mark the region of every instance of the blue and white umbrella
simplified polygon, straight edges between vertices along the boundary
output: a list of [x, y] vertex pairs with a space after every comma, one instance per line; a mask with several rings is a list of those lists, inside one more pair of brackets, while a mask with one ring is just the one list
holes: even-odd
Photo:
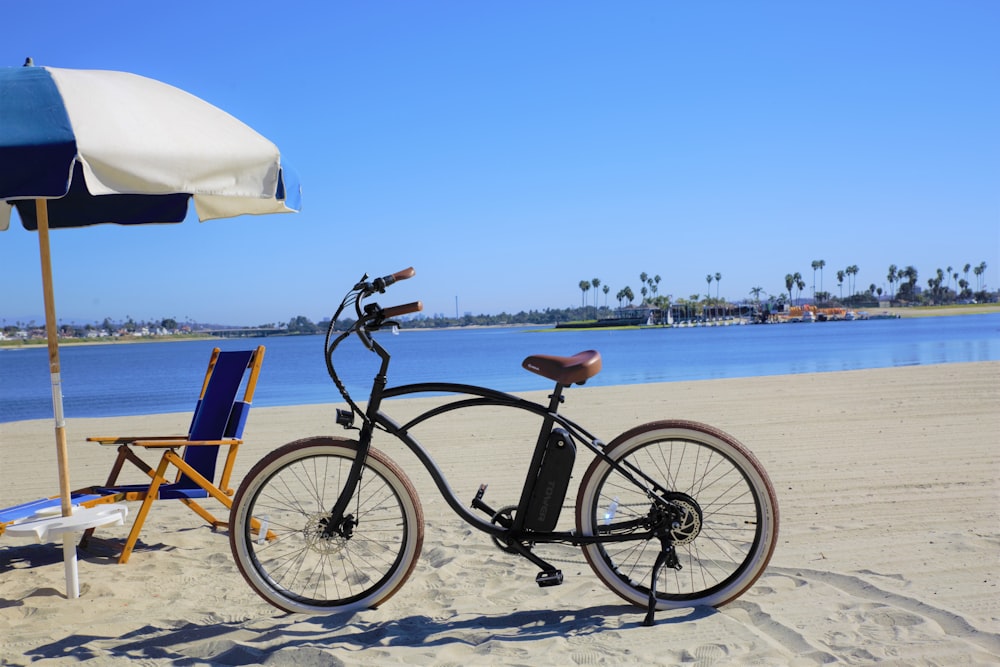
[[[26, 229], [39, 231], [39, 239], [63, 516], [72, 514], [57, 332], [49, 247], [49, 229], [113, 223], [125, 225], [184, 221], [192, 200], [199, 220], [297, 211], [301, 205], [298, 181], [282, 165], [277, 147], [239, 120], [203, 100], [167, 84], [130, 73], [99, 70], [77, 70], [32, 66], [30, 58], [23, 68], [0, 68], [0, 207], [0, 231], [8, 229], [13, 208]], [[68, 596], [78, 595], [78, 582], [71, 582], [67, 563]]]

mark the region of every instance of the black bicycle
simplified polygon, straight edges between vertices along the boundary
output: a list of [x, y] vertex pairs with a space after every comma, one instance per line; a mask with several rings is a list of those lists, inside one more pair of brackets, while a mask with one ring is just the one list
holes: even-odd
[[[765, 570], [777, 542], [779, 512], [772, 484], [758, 459], [736, 439], [715, 428], [691, 421], [663, 420], [634, 427], [606, 444], [558, 411], [565, 389], [594, 377], [601, 368], [601, 354], [592, 350], [567, 357], [536, 355], [526, 357], [522, 367], [556, 383], [547, 405], [479, 386], [434, 382], [388, 387], [389, 354], [372, 333], [398, 324], [392, 319], [422, 309], [420, 302], [387, 308], [364, 300], [415, 274], [412, 268], [379, 279], [364, 277], [348, 292], [332, 319], [325, 342], [327, 370], [351, 409], [337, 411], [337, 424], [357, 432], [356, 438], [313, 437], [286, 444], [264, 457], [247, 473], [234, 499], [230, 520], [230, 545], [241, 574], [258, 594], [281, 610], [316, 614], [376, 608], [398, 591], [415, 567], [424, 537], [423, 511], [413, 485], [399, 466], [371, 444], [376, 429], [394, 436], [420, 459], [448, 504], [466, 523], [489, 535], [503, 550], [523, 557], [540, 567], [536, 580], [541, 587], [561, 584], [562, 571], [538, 555], [540, 545], [557, 543], [579, 547], [595, 574], [616, 594], [647, 611], [645, 622], [652, 625], [655, 610], [701, 605], [720, 606], [745, 593]], [[485, 405], [535, 414], [542, 422], [518, 504], [494, 509], [484, 499], [486, 485], [481, 486], [469, 505], [457, 498], [439, 467], [410, 431], [424, 421]], [[339, 344], [353, 334], [381, 360], [366, 407], [355, 404], [334, 368], [333, 355]], [[424, 394], [444, 395], [450, 398], [403, 424], [395, 422], [383, 409], [383, 399]], [[592, 457], [579, 485], [573, 530], [555, 530], [578, 453], [583, 449]], [[352, 305], [356, 318], [344, 332], [336, 332], [338, 317]]]

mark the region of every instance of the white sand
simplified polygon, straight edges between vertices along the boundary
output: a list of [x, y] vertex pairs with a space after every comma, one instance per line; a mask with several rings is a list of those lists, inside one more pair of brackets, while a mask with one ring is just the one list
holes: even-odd
[[[1000, 362], [802, 375], [569, 390], [565, 410], [607, 440], [636, 423], [670, 417], [700, 420], [727, 430], [748, 445], [768, 468], [782, 509], [779, 546], [767, 572], [745, 596], [723, 608], [660, 612], [656, 628], [641, 627], [643, 611], [624, 604], [601, 584], [572, 549], [560, 553], [566, 584], [541, 590], [534, 583], [536, 567], [497, 550], [486, 536], [469, 531], [444, 505], [414, 458], [391, 443], [379, 444], [409, 470], [423, 501], [428, 526], [420, 564], [403, 589], [377, 611], [325, 617], [288, 616], [267, 605], [243, 582], [230, 556], [226, 531], [214, 531], [177, 503], [156, 503], [131, 562], [118, 566], [109, 551], [80, 552], [81, 598], [65, 599], [61, 548], [0, 536], [0, 664], [89, 664], [444, 665], [773, 665], [856, 664], [943, 665], [1000, 663]], [[499, 504], [521, 484], [531, 436], [499, 416], [477, 414], [475, 419], [422, 433], [461, 496], [470, 500], [480, 482], [491, 482], [488, 498]], [[51, 420], [0, 424], [0, 507], [55, 493], [54, 448]], [[88, 435], [184, 432], [188, 415], [69, 420], [73, 485], [102, 482], [115, 451], [83, 442]], [[250, 418], [236, 480], [270, 448], [307, 435], [345, 433], [333, 424], [333, 406], [255, 409]], [[410, 414], [418, 407], [412, 402], [393, 402], [390, 412]], [[123, 540], [129, 525], [99, 534]]]

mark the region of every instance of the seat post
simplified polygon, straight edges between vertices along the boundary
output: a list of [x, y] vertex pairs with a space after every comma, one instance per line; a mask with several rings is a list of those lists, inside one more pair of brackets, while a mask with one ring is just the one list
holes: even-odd
[[[552, 394], [549, 397], [550, 400], [549, 405], [549, 412], [553, 414], [557, 414], [559, 405], [563, 402], [563, 392], [566, 386], [557, 382]], [[551, 427], [551, 420], [547, 420], [548, 422], [549, 429], [542, 429], [547, 432]]]

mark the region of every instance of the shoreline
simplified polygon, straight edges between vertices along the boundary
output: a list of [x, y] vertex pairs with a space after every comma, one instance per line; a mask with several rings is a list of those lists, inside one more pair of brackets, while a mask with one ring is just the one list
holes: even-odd
[[[886, 314], [901, 318], [912, 318], [981, 315], [1000, 313], [1000, 303], [987, 304], [899, 307], [879, 308], [877, 314]], [[59, 339], [59, 345], [92, 345], [179, 342], [216, 339], [223, 340], [227, 338], [208, 335], [178, 335], [179, 336], [132, 337], [125, 339], [99, 340]], [[435, 327], [401, 327], [399, 331], [430, 331], [509, 328], [522, 328], [537, 329], [541, 331], [558, 328], [553, 324], [526, 324], [510, 325], [506, 324]], [[0, 351], [41, 348], [46, 346], [47, 340], [39, 338], [28, 341], [0, 341]], [[278, 334], [284, 336], [307, 335], [324, 335], [321, 333], [314, 334]], [[645, 328], [639, 325], [616, 328]], [[263, 336], [252, 339], [273, 337]]]
[[1000, 302], [991, 304], [979, 304], [957, 305], [898, 307], [890, 307], [882, 310], [892, 315], [897, 315], [903, 318], [977, 315], [1000, 313]]
[[[176, 336], [160, 336], [117, 338], [113, 338], [109, 340], [91, 339], [60, 338], [58, 343], [60, 347], [70, 347], [104, 345], [126, 345], [146, 343], [160, 343], [185, 342], [203, 340], [211, 340], [219, 337], [207, 335], [178, 335]], [[47, 347], [47, 339], [40, 338], [29, 341], [0, 341], [0, 351], [9, 350], [13, 351], [39, 348], [43, 349]]]

